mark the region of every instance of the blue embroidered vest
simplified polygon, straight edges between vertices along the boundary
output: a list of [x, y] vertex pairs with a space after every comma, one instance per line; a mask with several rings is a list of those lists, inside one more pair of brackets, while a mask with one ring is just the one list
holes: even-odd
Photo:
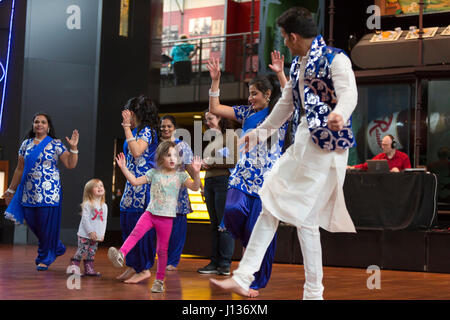
[[[304, 77], [304, 110], [313, 142], [323, 149], [332, 151], [336, 149], [340, 149], [344, 150], [354, 146], [355, 142], [354, 136], [351, 127], [351, 116], [341, 131], [332, 131], [327, 126], [328, 115], [333, 111], [337, 103], [335, 92], [331, 76], [331, 64], [335, 55], [344, 51], [342, 50], [326, 46], [322, 36], [318, 35], [314, 40], [311, 47], [306, 65]], [[301, 112], [302, 104], [298, 84], [300, 73], [300, 57], [297, 56], [292, 62], [290, 72], [291, 79], [293, 79], [293, 90], [294, 110], [292, 120], [292, 132], [291, 141], [294, 141], [295, 133], [301, 120]]]

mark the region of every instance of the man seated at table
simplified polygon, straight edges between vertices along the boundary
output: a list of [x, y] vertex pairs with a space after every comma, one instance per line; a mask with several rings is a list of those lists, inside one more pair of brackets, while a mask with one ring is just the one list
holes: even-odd
[[[407, 154], [396, 149], [396, 141], [392, 135], [389, 134], [383, 137], [381, 145], [383, 152], [375, 156], [372, 160], [387, 160], [391, 172], [398, 172], [402, 171], [407, 168], [411, 168], [410, 160]], [[367, 171], [368, 167], [367, 163], [365, 163], [352, 166], [347, 166], [347, 169], [358, 169], [363, 171]]]

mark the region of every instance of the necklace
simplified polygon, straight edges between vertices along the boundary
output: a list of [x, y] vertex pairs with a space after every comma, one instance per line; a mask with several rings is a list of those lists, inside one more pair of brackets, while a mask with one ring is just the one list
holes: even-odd
[[34, 140], [38, 142], [44, 141], [42, 140], [46, 137], [41, 138], [43, 139], [39, 139], [36, 137], [34, 137]]

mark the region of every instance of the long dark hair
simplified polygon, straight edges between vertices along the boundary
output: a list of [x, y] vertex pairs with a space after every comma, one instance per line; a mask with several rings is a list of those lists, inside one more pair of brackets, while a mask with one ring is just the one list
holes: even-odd
[[136, 116], [140, 123], [137, 128], [137, 133], [139, 133], [143, 128], [147, 126], [153, 129], [152, 134], [152, 139], [157, 139], [159, 142], [160, 132], [160, 124], [157, 106], [151, 99], [141, 94], [140, 96], [129, 99], [123, 109], [127, 109], [133, 112]]
[[256, 89], [260, 91], [264, 94], [269, 90], [271, 90], [270, 100], [268, 105], [269, 111], [269, 115], [276, 103], [279, 99], [281, 95], [280, 85], [276, 75], [271, 73], [266, 75], [259, 75], [253, 79], [249, 82], [249, 86], [254, 85]]
[[56, 135], [52, 120], [50, 116], [44, 112], [38, 112], [33, 116], [32, 121], [31, 128], [27, 134], [27, 137], [30, 138], [35, 138], [35, 133], [33, 130], [33, 125], [35, 120], [37, 116], [42, 116], [46, 117], [48, 123], [49, 129], [49, 131], [47, 135], [54, 139], [56, 139]]

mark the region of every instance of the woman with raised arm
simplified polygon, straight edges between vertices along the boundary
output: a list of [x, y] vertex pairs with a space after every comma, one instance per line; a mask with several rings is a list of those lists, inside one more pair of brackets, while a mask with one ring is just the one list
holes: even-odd
[[[281, 155], [288, 121], [282, 127], [275, 132], [267, 142], [258, 145], [247, 153], [243, 153], [231, 174], [229, 180], [229, 186], [224, 213], [224, 224], [227, 230], [236, 238], [240, 239], [245, 249], [254, 226], [261, 210], [261, 202], [258, 193], [264, 179], [264, 174], [270, 170], [275, 162]], [[209, 93], [209, 111], [218, 116], [240, 122], [244, 133], [255, 128], [264, 121], [271, 111], [280, 96], [280, 90], [273, 76], [259, 76], [249, 82], [249, 90], [248, 105], [225, 106], [221, 104], [219, 98], [220, 92], [219, 87], [221, 74], [219, 60], [213, 59], [208, 62], [208, 68], [212, 81]], [[267, 250], [264, 260], [259, 271], [255, 273], [255, 279], [250, 288], [249, 297], [255, 297], [259, 294], [258, 289], [265, 287], [270, 277], [275, 250], [275, 237]], [[282, 63], [284, 59], [277, 53], [272, 53], [272, 68], [275, 64], [281, 73], [283, 69]], [[202, 269], [209, 269], [214, 266], [208, 265]], [[281, 77], [280, 82], [284, 84], [285, 78]]]
[[[137, 177], [141, 177], [149, 170], [155, 166], [155, 162], [154, 158], [159, 139], [159, 120], [157, 107], [153, 101], [147, 97], [141, 96], [129, 99], [122, 112], [122, 125], [126, 139], [124, 143], [123, 150], [125, 156], [127, 169]], [[142, 238], [130, 252], [127, 258], [126, 266], [128, 267], [117, 279], [132, 284], [140, 282], [151, 277], [150, 269], [154, 263], [155, 252], [152, 240], [155, 236], [154, 231], [151, 231]], [[120, 204], [120, 222], [123, 240], [128, 237], [139, 219], [144, 212], [150, 200], [150, 185], [134, 186], [127, 181]]]
[[59, 239], [60, 233], [62, 189], [59, 170], [57, 166], [59, 159], [68, 170], [75, 168], [78, 161], [78, 148], [79, 134], [77, 130], [73, 130], [71, 138], [66, 137], [69, 149], [56, 137], [55, 130], [50, 116], [42, 112], [34, 115], [31, 128], [28, 134], [28, 138], [23, 141], [19, 150], [18, 161], [10, 186], [3, 196], [8, 206], [5, 212], [5, 217], [19, 224], [26, 223], [39, 240], [38, 255], [35, 261], [38, 271], [46, 271], [58, 256], [64, 255], [66, 248]]

